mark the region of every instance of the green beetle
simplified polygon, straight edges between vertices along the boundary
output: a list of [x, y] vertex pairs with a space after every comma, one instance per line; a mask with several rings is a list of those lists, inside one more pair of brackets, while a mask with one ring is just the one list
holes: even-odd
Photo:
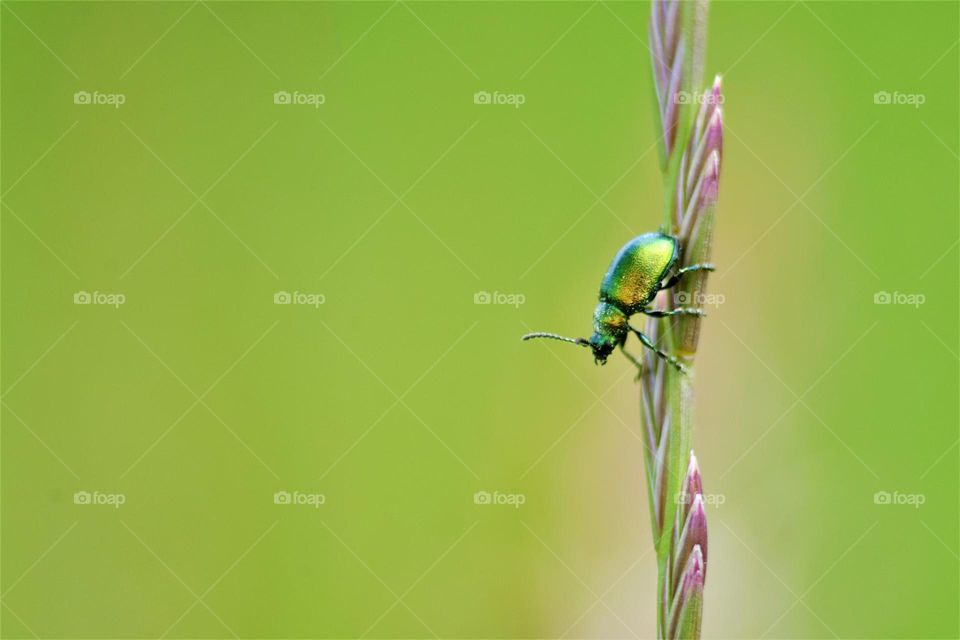
[[533, 333], [524, 335], [522, 339], [546, 338], [564, 341], [591, 348], [596, 363], [604, 364], [615, 348], [619, 348], [630, 361], [640, 369], [640, 362], [623, 349], [628, 333], [633, 332], [642, 344], [683, 373], [684, 367], [676, 358], [662, 351], [642, 332], [629, 324], [629, 318], [638, 313], [653, 317], [681, 315], [704, 316], [703, 310], [692, 308], [678, 308], [666, 311], [648, 308], [658, 292], [676, 285], [685, 274], [696, 271], [714, 271], [712, 264], [696, 264], [674, 269], [679, 259], [680, 245], [676, 238], [660, 231], [641, 235], [628, 242], [615, 256], [601, 283], [598, 304], [593, 315], [593, 332], [590, 338], [570, 338], [550, 333]]

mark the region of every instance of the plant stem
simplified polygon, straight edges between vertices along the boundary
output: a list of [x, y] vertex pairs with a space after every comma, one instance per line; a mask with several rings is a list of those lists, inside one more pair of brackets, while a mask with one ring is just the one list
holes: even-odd
[[[641, 407], [649, 445], [645, 460], [652, 525], [658, 560], [658, 638], [700, 637], [703, 583], [706, 567], [706, 524], [699, 471], [690, 448], [693, 424], [693, 363], [699, 335], [699, 317], [649, 318], [646, 333], [684, 363], [688, 373], [682, 373], [651, 354], [645, 353], [641, 381]], [[710, 92], [699, 93], [705, 45], [707, 0], [655, 0], [650, 21], [654, 77], [662, 130], [661, 165], [664, 176], [663, 231], [678, 238], [683, 266], [709, 261], [722, 143], [719, 78]], [[677, 286], [675, 296], [686, 295], [689, 299], [672, 300], [662, 293], [657, 303], [659, 307], [699, 306], [707, 274], [703, 271], [692, 273]]]

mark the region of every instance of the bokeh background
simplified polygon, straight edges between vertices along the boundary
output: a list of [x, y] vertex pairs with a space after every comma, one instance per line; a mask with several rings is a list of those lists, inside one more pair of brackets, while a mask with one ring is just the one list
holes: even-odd
[[[3, 2], [2, 18], [2, 637], [348, 637], [649, 638], [654, 634], [655, 570], [645, 493], [637, 395], [630, 366], [619, 357], [600, 369], [578, 348], [518, 341], [530, 329], [585, 334], [602, 272], [621, 243], [659, 225], [661, 201], [645, 3]], [[958, 634], [958, 4], [950, 2], [716, 2], [711, 9], [706, 71], [724, 74], [726, 139], [710, 310], [698, 358], [696, 448], [711, 501], [705, 638], [955, 638]], [[474, 103], [480, 91], [522, 96], [523, 105]], [[481, 490], [521, 505], [474, 503]], [[298, 293], [292, 304], [274, 304], [277, 292]], [[274, 493], [315, 504], [275, 504]], [[90, 304], [74, 304], [77, 292], [97, 293]], [[302, 104], [275, 104], [276, 91]]]

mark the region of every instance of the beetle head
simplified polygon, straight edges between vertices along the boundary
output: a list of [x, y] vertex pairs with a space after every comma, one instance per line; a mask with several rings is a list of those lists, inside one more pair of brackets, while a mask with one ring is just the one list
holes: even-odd
[[615, 348], [623, 343], [627, 329], [627, 316], [617, 306], [601, 300], [595, 311], [593, 321], [593, 333], [589, 339], [581, 338], [571, 338], [551, 333], [532, 333], [524, 335], [522, 339], [547, 338], [570, 343], [590, 348], [595, 359], [595, 363], [603, 365]]
[[596, 364], [605, 365], [608, 358], [617, 345], [618, 341], [614, 336], [607, 334], [593, 333], [588, 343], [592, 351]]

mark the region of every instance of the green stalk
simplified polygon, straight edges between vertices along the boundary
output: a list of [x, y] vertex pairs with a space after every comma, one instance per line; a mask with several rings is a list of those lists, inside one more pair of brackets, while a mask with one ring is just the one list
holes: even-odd
[[[691, 475], [695, 473], [696, 487], [701, 485], [690, 447], [693, 427], [693, 361], [697, 346], [700, 318], [682, 316], [677, 321], [649, 319], [646, 333], [683, 361], [688, 373], [681, 373], [649, 354], [645, 354], [641, 386], [641, 404], [648, 440], [648, 452], [645, 458], [654, 540], [658, 558], [658, 638], [700, 637], [706, 550], [706, 521], [702, 511], [702, 495], [697, 509], [691, 510], [681, 499], [693, 495]], [[707, 0], [655, 0], [651, 15], [651, 39], [654, 77], [662, 131], [661, 162], [664, 178], [663, 230], [680, 240], [683, 265], [709, 261], [722, 143], [722, 124], [719, 105], [722, 100], [718, 78], [710, 92], [697, 93], [701, 83], [707, 12]], [[706, 283], [706, 271], [692, 274], [676, 288], [677, 294], [687, 295], [694, 304], [678, 304], [661, 294], [660, 307], [697, 306]], [[694, 531], [684, 540], [697, 539], [696, 545], [680, 544], [681, 529]]]

